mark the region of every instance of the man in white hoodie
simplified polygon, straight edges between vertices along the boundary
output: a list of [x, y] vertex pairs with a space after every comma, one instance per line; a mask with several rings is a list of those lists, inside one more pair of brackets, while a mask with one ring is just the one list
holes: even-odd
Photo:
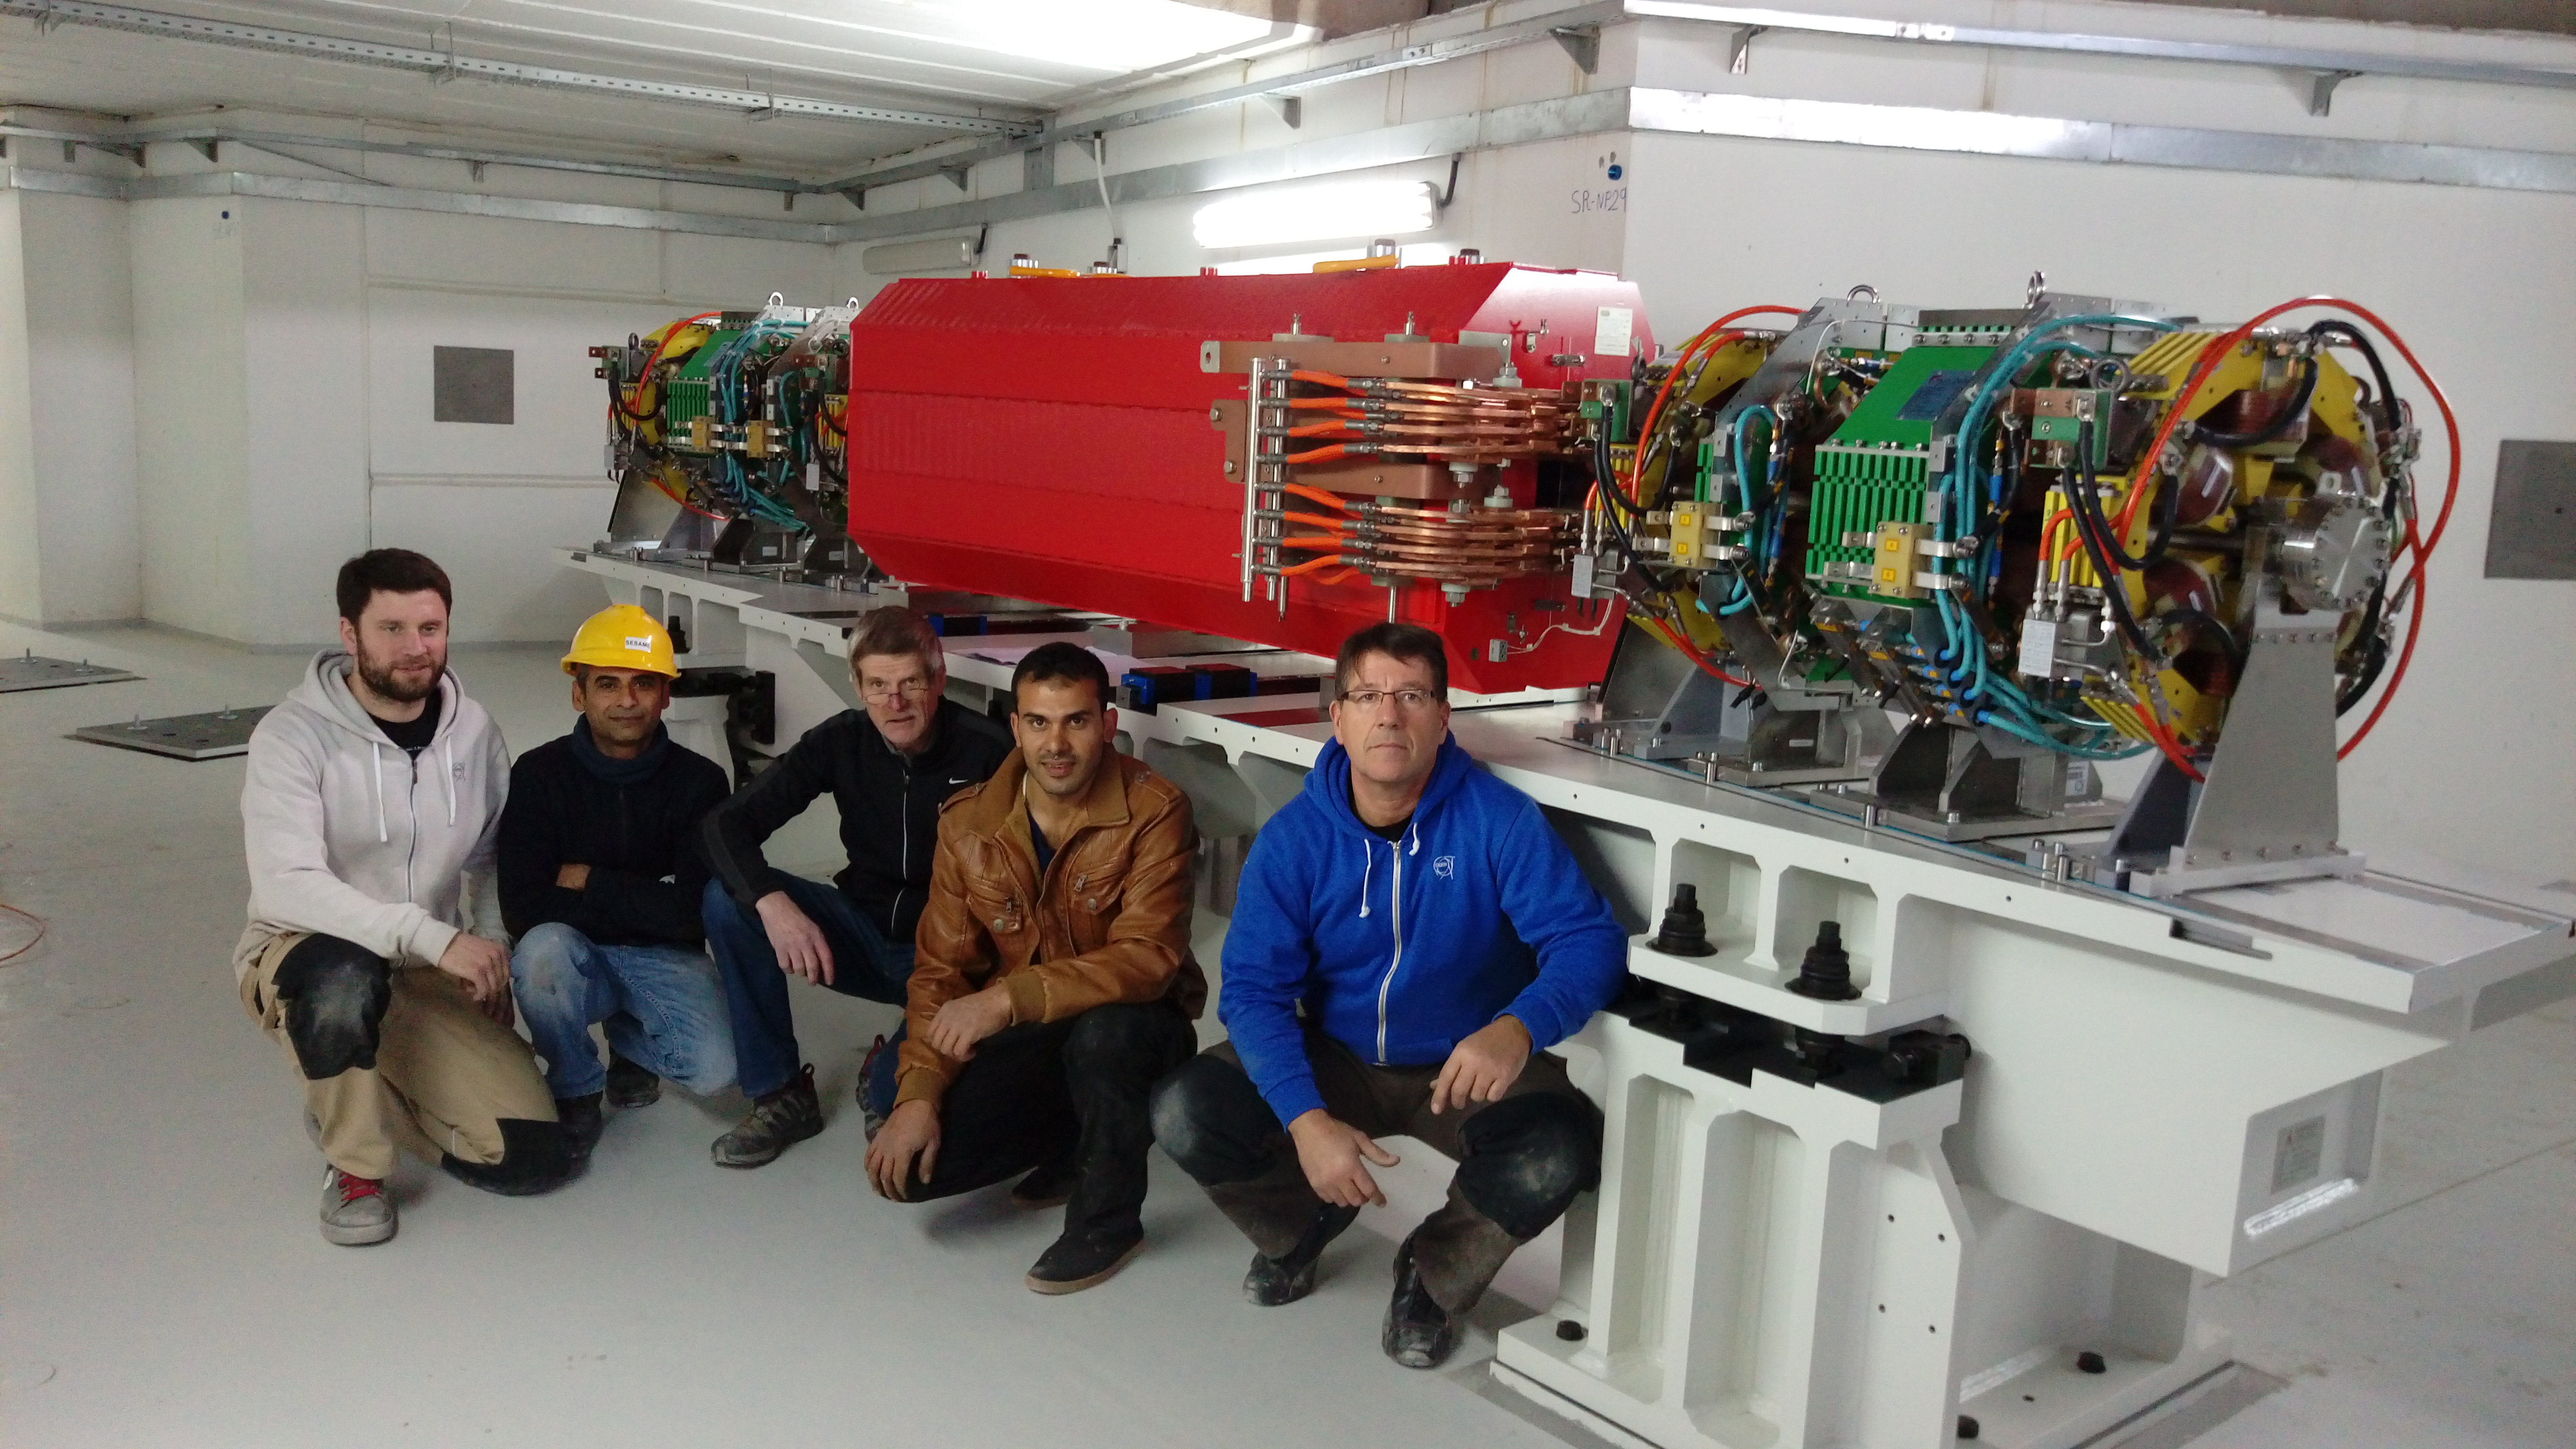
[[304, 1082], [307, 1118], [329, 1163], [321, 1209], [322, 1236], [342, 1246], [384, 1242], [396, 1233], [395, 1209], [383, 1186], [404, 1147], [477, 1188], [516, 1196], [550, 1190], [570, 1174], [552, 1099], [526, 1042], [512, 1031], [509, 960], [496, 886], [497, 830], [511, 763], [497, 727], [446, 668], [450, 580], [433, 560], [403, 549], [378, 549], [347, 561], [337, 579], [341, 648], [316, 655], [302, 684], [253, 731], [242, 803], [252, 896], [235, 963], [244, 1008], [280, 1043]]

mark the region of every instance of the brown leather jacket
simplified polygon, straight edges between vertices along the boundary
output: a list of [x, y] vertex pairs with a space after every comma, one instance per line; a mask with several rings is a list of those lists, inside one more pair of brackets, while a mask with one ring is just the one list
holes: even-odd
[[1081, 824], [1058, 846], [1043, 884], [1039, 881], [1023, 789], [1025, 759], [1015, 752], [986, 783], [961, 790], [942, 806], [929, 897], [916, 935], [917, 955], [908, 990], [908, 1036], [900, 1051], [897, 1101], [938, 1100], [962, 1064], [930, 1048], [926, 1034], [941, 1005], [1002, 979], [1007, 985], [1014, 1024], [1063, 1021], [1095, 1006], [1171, 999], [1195, 1020], [1207, 996], [1205, 979], [1190, 949], [1196, 836], [1190, 801], [1179, 788], [1134, 758], [1112, 752], [1083, 798]]

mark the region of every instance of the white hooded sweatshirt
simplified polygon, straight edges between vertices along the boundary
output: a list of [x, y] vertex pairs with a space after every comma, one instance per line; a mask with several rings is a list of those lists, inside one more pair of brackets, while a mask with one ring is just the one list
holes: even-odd
[[235, 950], [236, 977], [247, 973], [269, 940], [284, 933], [313, 932], [342, 937], [401, 966], [432, 965], [462, 929], [505, 944], [496, 884], [497, 832], [508, 783], [509, 757], [500, 732], [451, 671], [441, 676], [442, 710], [433, 740], [415, 759], [389, 739], [353, 696], [348, 681], [354, 660], [335, 648], [316, 654], [303, 681], [257, 725], [251, 738], [241, 806], [251, 887], [248, 927]]

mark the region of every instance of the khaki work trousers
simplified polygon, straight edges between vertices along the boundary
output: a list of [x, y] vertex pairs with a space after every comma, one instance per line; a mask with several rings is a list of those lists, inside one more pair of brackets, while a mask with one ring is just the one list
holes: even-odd
[[299, 932], [271, 940], [239, 984], [243, 1007], [283, 1049], [298, 1079], [304, 1082], [307, 1109], [319, 1125], [322, 1149], [329, 1163], [352, 1176], [381, 1180], [391, 1174], [401, 1148], [434, 1163], [443, 1155], [486, 1166], [501, 1161], [506, 1147], [498, 1124], [504, 1118], [553, 1123], [557, 1111], [527, 1042], [483, 1013], [461, 979], [432, 967], [398, 968], [391, 972], [392, 998], [382, 1018], [374, 1068], [353, 1067], [325, 1080], [308, 1080], [286, 1029], [274, 978], [286, 955], [307, 937]]

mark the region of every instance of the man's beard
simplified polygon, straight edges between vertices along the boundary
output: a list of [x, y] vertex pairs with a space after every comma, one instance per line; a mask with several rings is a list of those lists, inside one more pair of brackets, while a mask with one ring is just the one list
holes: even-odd
[[379, 667], [371, 660], [362, 656], [355, 661], [356, 672], [367, 688], [381, 698], [394, 703], [409, 704], [423, 700], [438, 687], [444, 666], [432, 670], [422, 682], [416, 686], [399, 684], [390, 666]]

